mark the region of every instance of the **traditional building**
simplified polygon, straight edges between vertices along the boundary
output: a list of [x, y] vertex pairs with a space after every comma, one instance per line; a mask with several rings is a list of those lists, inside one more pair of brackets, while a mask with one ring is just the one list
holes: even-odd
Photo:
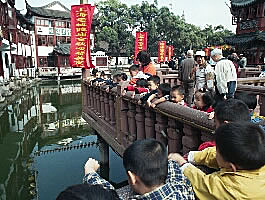
[[35, 77], [35, 54], [34, 31], [34, 24], [24, 17], [15, 7], [15, 0], [0, 0], [0, 76], [8, 80], [11, 76], [28, 75], [30, 77]]
[[[27, 12], [25, 17], [35, 24], [35, 35], [37, 60], [36, 64], [39, 70], [40, 74], [46, 73], [47, 75], [50, 74], [61, 76], [67, 75], [62, 73], [63, 71], [69, 75], [73, 73], [69, 64], [68, 58], [70, 53], [69, 48], [71, 41], [71, 23], [70, 10], [63, 5], [59, 1], [55, 1], [47, 5], [40, 7], [32, 7], [25, 0]], [[94, 33], [95, 27], [92, 23], [90, 39], [91, 49], [94, 49]], [[60, 51], [63, 49], [62, 53]]]
[[265, 62], [264, 58], [265, 58], [265, 0], [231, 0], [231, 12], [233, 16], [232, 23], [237, 26], [236, 31], [236, 35], [231, 37], [226, 38], [226, 42], [231, 45], [235, 45], [237, 50], [244, 55], [247, 59], [248, 65], [264, 64]]

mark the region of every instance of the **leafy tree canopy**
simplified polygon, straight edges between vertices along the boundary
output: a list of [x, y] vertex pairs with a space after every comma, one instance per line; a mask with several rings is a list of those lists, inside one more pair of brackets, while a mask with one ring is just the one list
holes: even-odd
[[[175, 15], [169, 8], [165, 7], [158, 8], [157, 1], [151, 4], [144, 0], [141, 5], [137, 4], [129, 7], [125, 4], [123, 4], [118, 0], [106, 0], [104, 1], [100, 1], [97, 5], [97, 13], [95, 17], [99, 24], [96, 28], [96, 50], [102, 50], [106, 51], [108, 55], [115, 56], [132, 56], [134, 51], [135, 33], [137, 31], [144, 31], [148, 32], [148, 50], [153, 56], [157, 56], [157, 45], [159, 40], [165, 40], [168, 44], [173, 45], [175, 54], [178, 55], [190, 48], [198, 50], [209, 46], [224, 45], [224, 37], [233, 35], [232, 31], [226, 29], [221, 25], [213, 27], [212, 25], [206, 25], [203, 29], [195, 25], [187, 23], [184, 16]], [[107, 45], [100, 45], [102, 44], [109, 44]]]

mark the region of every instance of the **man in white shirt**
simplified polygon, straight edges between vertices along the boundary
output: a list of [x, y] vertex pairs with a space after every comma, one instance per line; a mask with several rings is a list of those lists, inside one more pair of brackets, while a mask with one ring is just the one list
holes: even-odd
[[223, 57], [221, 49], [214, 49], [211, 53], [211, 58], [217, 63], [215, 67], [216, 85], [216, 94], [220, 97], [225, 99], [234, 98], [234, 94], [236, 90], [237, 80], [236, 68], [235, 67], [232, 61], [229, 60]]

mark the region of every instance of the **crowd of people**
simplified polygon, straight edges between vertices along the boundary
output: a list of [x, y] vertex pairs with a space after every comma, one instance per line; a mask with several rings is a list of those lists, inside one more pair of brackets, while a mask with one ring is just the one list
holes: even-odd
[[154, 139], [137, 140], [126, 149], [123, 155], [123, 164], [127, 174], [130, 191], [126, 197], [116, 192], [114, 187], [96, 172], [100, 165], [95, 159], [89, 158], [84, 167], [84, 173], [83, 184], [72, 186], [60, 193], [56, 200], [81, 199], [136, 199], [147, 200], [155, 199], [159, 200], [166, 199], [249, 199], [262, 200], [265, 196], [265, 135], [264, 128], [258, 124], [265, 118], [256, 114], [257, 99], [256, 95], [245, 93], [236, 93], [237, 79], [237, 71], [232, 59], [224, 58], [220, 49], [214, 49], [211, 53], [211, 58], [217, 65], [211, 66], [206, 59], [205, 52], [197, 51], [194, 56], [192, 49], [187, 52], [187, 57], [181, 61], [179, 70], [181, 85], [171, 86], [166, 83], [160, 83], [160, 77], [156, 75], [156, 69], [152, 63], [149, 54], [144, 50], [137, 55], [140, 65], [132, 65], [129, 70], [130, 74], [120, 73], [114, 74], [112, 79], [107, 78], [104, 73], [94, 70], [91, 84], [99, 85], [103, 84], [107, 86], [107, 91], [122, 82], [129, 82], [125, 89], [123, 95], [129, 90], [141, 96], [137, 103], [154, 108], [159, 104], [166, 101], [208, 113], [213, 113], [216, 126], [215, 135], [215, 140], [202, 143], [196, 151], [192, 151], [183, 156], [177, 153], [169, 154], [165, 145]]

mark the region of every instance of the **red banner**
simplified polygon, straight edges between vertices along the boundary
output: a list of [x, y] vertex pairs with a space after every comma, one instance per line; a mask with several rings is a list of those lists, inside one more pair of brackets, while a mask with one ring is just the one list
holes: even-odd
[[158, 63], [160, 63], [165, 62], [166, 54], [166, 41], [159, 41], [158, 46]]
[[83, 4], [81, 5], [75, 5], [71, 7], [71, 40], [70, 55], [69, 59], [70, 61], [70, 65], [73, 67], [79, 67], [87, 69], [95, 67], [92, 63], [90, 49], [90, 32], [93, 15], [95, 6], [91, 6], [90, 4]]
[[169, 62], [172, 58], [174, 54], [174, 49], [172, 45], [169, 45], [168, 48], [168, 60]]
[[136, 61], [137, 55], [140, 51], [147, 50], [147, 37], [148, 33], [146, 32], [136, 32], [135, 50], [134, 59], [134, 64], [135, 64], [139, 63]]

